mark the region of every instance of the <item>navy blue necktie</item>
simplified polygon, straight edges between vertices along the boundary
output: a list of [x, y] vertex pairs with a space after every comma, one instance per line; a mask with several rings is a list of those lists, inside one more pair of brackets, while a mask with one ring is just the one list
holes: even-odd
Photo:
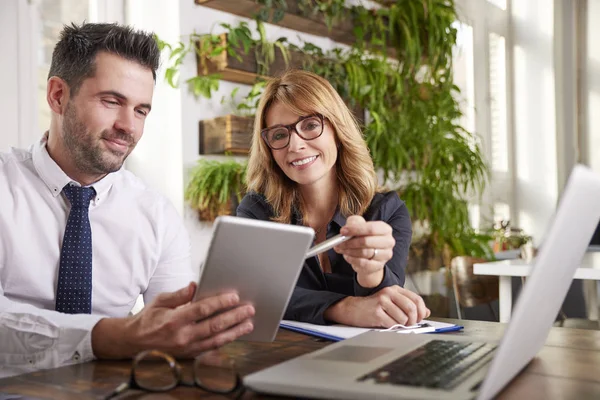
[[95, 197], [96, 191], [92, 188], [88, 188], [68, 185], [63, 188], [63, 192], [70, 202], [71, 206], [62, 245], [56, 297], [56, 311], [71, 314], [90, 314], [92, 301], [92, 236], [88, 213], [90, 201]]

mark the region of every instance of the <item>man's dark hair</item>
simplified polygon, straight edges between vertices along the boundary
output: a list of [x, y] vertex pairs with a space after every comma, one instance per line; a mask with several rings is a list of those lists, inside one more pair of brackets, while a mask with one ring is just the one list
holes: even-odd
[[87, 78], [94, 76], [95, 72], [95, 57], [100, 52], [108, 52], [138, 63], [151, 70], [155, 81], [160, 59], [160, 52], [156, 41], [152, 33], [137, 31], [128, 26], [104, 23], [83, 23], [80, 27], [73, 23], [69, 26], [65, 25], [60, 35], [60, 39], [54, 49], [48, 77], [56, 76], [66, 81], [70, 88], [72, 96], [76, 94], [83, 81]]

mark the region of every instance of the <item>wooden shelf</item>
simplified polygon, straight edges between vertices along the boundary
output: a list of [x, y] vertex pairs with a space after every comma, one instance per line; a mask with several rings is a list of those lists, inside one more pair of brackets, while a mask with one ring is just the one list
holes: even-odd
[[376, 0], [374, 1], [384, 6], [388, 7], [396, 3], [397, 0]]
[[[352, 24], [350, 19], [346, 19], [342, 22], [329, 30], [322, 15], [318, 14], [313, 17], [305, 17], [299, 8], [296, 0], [287, 0], [287, 9], [284, 17], [276, 25], [298, 31], [311, 34], [330, 38], [334, 41], [350, 45], [355, 41]], [[195, 0], [196, 4], [244, 17], [253, 18], [256, 13], [263, 7], [252, 0]]]
[[[290, 51], [289, 58], [289, 65], [286, 65], [285, 61], [280, 49], [276, 47], [274, 60], [265, 75], [258, 75], [258, 65], [254, 48], [250, 49], [248, 53], [244, 53], [242, 48], [233, 49], [242, 59], [230, 56], [226, 50], [217, 56], [209, 58], [197, 59], [197, 75], [205, 75], [217, 73], [221, 75], [221, 79], [231, 82], [251, 85], [254, 84], [259, 76], [266, 78], [279, 75], [289, 68], [302, 68], [303, 63], [308, 56], [302, 52]], [[360, 124], [364, 124], [364, 109], [357, 107], [350, 107]], [[219, 46], [225, 46], [227, 42], [227, 34], [224, 33], [220, 35], [220, 41]]]
[[253, 131], [254, 118], [231, 115], [227, 115], [208, 120], [203, 120], [199, 122], [199, 154], [221, 154], [228, 152], [233, 154], [244, 155], [248, 154], [250, 148]]
[[[241, 47], [233, 50], [239, 55], [241, 59], [230, 56], [225, 50], [215, 57], [202, 59], [198, 58], [197, 63], [198, 69], [196, 74], [203, 75], [217, 73], [221, 74], [223, 80], [238, 83], [253, 85], [258, 77], [258, 65], [254, 47], [246, 54]], [[274, 60], [265, 75], [259, 75], [265, 78], [279, 75], [288, 68], [301, 68], [305, 54], [298, 52], [290, 52], [290, 61], [288, 66], [285, 61], [280, 49], [276, 47]], [[220, 45], [225, 46], [227, 42], [227, 34], [220, 34]]]
[[[296, 0], [286, 0], [287, 8], [283, 19], [275, 25], [301, 32], [329, 38], [336, 42], [345, 44], [351, 46], [357, 41], [353, 30], [353, 24], [352, 20], [349, 16], [333, 26], [331, 30], [328, 27], [322, 14], [306, 17], [300, 9]], [[244, 17], [253, 18], [263, 6], [259, 5], [253, 0], [195, 0], [196, 4]], [[397, 50], [392, 47], [388, 47], [386, 52], [388, 57], [394, 59], [398, 58]], [[380, 0], [384, 2], [390, 3], [396, 0]]]

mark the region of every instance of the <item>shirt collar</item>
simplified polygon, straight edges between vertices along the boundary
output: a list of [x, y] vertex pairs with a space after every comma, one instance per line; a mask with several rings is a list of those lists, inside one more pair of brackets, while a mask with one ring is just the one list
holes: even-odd
[[[346, 223], [347, 218], [341, 213], [339, 206], [338, 206], [334, 215], [331, 222], [335, 222], [339, 227], [339, 228], [343, 227]], [[292, 224], [302, 224], [302, 217], [298, 209], [294, 206], [292, 206]]]
[[347, 218], [341, 213], [339, 206], [338, 207], [334, 215], [332, 221], [336, 223], [340, 228], [344, 226], [346, 223]]
[[[32, 158], [35, 169], [40, 177], [55, 198], [62, 192], [63, 187], [70, 183], [73, 183], [79, 186], [80, 184], [69, 177], [50, 156], [46, 147], [47, 142], [46, 135], [38, 143], [33, 146]], [[96, 191], [96, 198], [93, 200], [96, 202], [105, 196], [112, 186], [116, 177], [122, 170], [112, 173], [108, 173], [105, 177], [89, 186], [93, 187]]]

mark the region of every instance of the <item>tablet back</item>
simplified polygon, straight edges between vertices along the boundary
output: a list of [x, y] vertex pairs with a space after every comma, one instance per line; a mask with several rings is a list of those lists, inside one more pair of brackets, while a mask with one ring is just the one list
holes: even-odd
[[273, 341], [305, 260], [305, 256], [314, 239], [314, 232], [313, 228], [222, 215], [215, 220], [212, 237], [201, 272], [195, 300], [233, 289], [237, 291], [242, 302], [249, 302], [253, 304], [256, 312], [253, 319], [254, 331], [240, 338], [245, 340], [262, 341]]

